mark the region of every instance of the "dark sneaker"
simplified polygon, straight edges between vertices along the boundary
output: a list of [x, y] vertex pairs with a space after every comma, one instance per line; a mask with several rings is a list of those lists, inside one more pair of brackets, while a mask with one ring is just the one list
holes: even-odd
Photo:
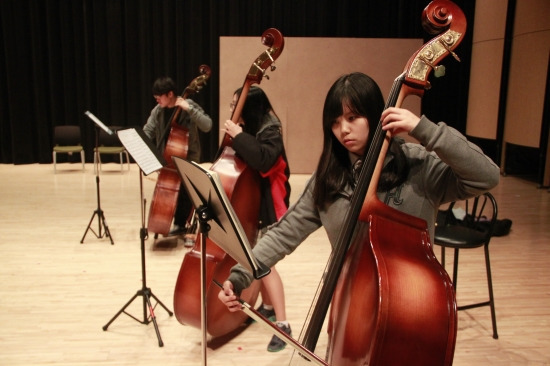
[[[266, 318], [270, 321], [272, 321], [272, 322], [276, 320], [275, 313], [274, 309], [268, 310], [264, 308], [263, 303], [255, 310], [257, 311]], [[257, 321], [249, 316], [245, 322], [248, 325], [253, 323]]]
[[257, 311], [266, 318], [272, 322], [276, 320], [275, 312], [274, 309], [268, 310], [264, 308], [263, 304], [261, 304], [260, 307], [258, 307]]
[[170, 231], [168, 235], [171, 236], [183, 235], [186, 231], [185, 227], [184, 226], [174, 225]]
[[[286, 342], [281, 339], [275, 335], [274, 334], [267, 348], [268, 352], [277, 352], [283, 350], [286, 346]], [[291, 327], [277, 322], [277, 326], [288, 335], [291, 336]]]

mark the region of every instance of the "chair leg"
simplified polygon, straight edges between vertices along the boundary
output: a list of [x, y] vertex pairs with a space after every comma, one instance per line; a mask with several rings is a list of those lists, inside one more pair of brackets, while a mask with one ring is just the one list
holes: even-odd
[[443, 268], [444, 270], [445, 268], [445, 247], [443, 246], [441, 246], [441, 264]]
[[129, 154], [129, 153], [125, 150], [124, 152], [126, 156], [127, 166], [129, 172], [130, 170]]
[[85, 154], [83, 149], [81, 152], [81, 156], [82, 168], [84, 172], [85, 170]]
[[56, 172], [56, 153], [54, 150], [52, 154], [53, 156], [54, 171], [54, 175]]
[[492, 279], [490, 264], [489, 250], [488, 245], [484, 246], [485, 253], [486, 269], [487, 275], [487, 279], [489, 295], [489, 299], [493, 331], [493, 338], [498, 339], [497, 327], [496, 320], [496, 316], [494, 300], [493, 292]]
[[453, 273], [453, 285], [455, 289], [455, 294], [457, 290], [457, 281], [458, 265], [459, 249], [455, 247], [454, 254]]
[[119, 158], [120, 166], [121, 174], [123, 171], [123, 156], [122, 152], [119, 153]]

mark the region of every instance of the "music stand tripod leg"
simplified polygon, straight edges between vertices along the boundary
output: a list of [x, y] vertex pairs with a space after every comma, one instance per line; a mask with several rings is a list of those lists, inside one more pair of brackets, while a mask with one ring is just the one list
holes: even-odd
[[[99, 177], [100, 176], [96, 175], [96, 180], [97, 202], [97, 208], [92, 215], [86, 230], [80, 242], [82, 244], [89, 230], [93, 232], [96, 237], [100, 239], [104, 237], [108, 237], [110, 239], [110, 243], [114, 246], [114, 242], [106, 222], [105, 216], [100, 204], [100, 194]], [[92, 223], [96, 214], [98, 217], [98, 232], [96, 233], [92, 228]], [[104, 232], [102, 232], [102, 228], [104, 228]]]
[[[110, 320], [102, 329], [106, 331], [109, 326], [120, 314], [124, 313], [138, 322], [146, 325], [153, 322], [158, 341], [159, 347], [163, 347], [163, 343], [156, 319], [154, 311], [150, 298], [153, 297], [159, 306], [160, 304], [167, 312], [171, 317], [173, 313], [152, 293], [151, 289], [147, 287], [146, 282], [145, 259], [145, 241], [147, 237], [147, 229], [143, 226], [140, 231], [141, 253], [142, 287]], [[138, 296], [143, 296], [143, 321], [137, 318], [125, 310]], [[141, 178], [141, 172], [140, 174], [140, 180]]]
[[[95, 210], [91, 218], [84, 234], [80, 242], [81, 244], [83, 243], [86, 236], [89, 230], [92, 230], [93, 231], [93, 229], [91, 229], [91, 225], [93, 221], [96, 214], [97, 214], [97, 210]], [[94, 231], [94, 233], [97, 237], [97, 233], [96, 235]]]
[[[121, 314], [124, 313], [135, 320], [143, 324], [148, 324], [151, 322], [153, 322], [159, 345], [159, 347], [163, 347], [163, 343], [158, 326], [154, 312], [154, 309], [150, 300], [151, 295], [160, 304], [156, 298], [151, 292], [149, 288], [145, 288], [137, 291], [135, 295], [120, 309], [102, 329], [106, 331], [111, 323]], [[126, 312], [126, 308], [139, 296], [143, 296], [143, 314], [144, 320], [142, 321], [138, 319], [131, 314]], [[165, 308], [168, 312], [170, 316], [172, 315], [170, 311]], [[147, 310], [149, 310], [149, 316], [147, 314]], [[148, 320], [150, 315], [151, 320]], [[165, 306], [161, 304], [163, 307]]]
[[[149, 310], [151, 317], [156, 329], [160, 341], [160, 334], [157, 327], [156, 322], [156, 318], [154, 314], [154, 309], [151, 304], [150, 299], [152, 297], [171, 317], [173, 314], [154, 294], [151, 289], [152, 288], [147, 287], [146, 281], [146, 277], [145, 248], [145, 241], [148, 236], [147, 230], [144, 226], [140, 229], [141, 249], [141, 258], [142, 280], [143, 287], [138, 293], [138, 295], [141, 291], [149, 306]], [[147, 319], [146, 314], [146, 307], [144, 301], [144, 319]], [[147, 322], [144, 323], [147, 324]]]
[[[110, 243], [114, 246], [114, 242], [113, 240], [106, 222], [104, 214], [102, 210], [98, 209], [94, 211], [87, 228], [80, 242], [81, 244], [83, 243], [88, 231], [91, 230], [97, 238], [109, 237]], [[97, 214], [98, 218], [98, 234], [93, 230], [91, 226], [94, 218]], [[104, 232], [102, 234], [102, 227], [104, 228]]]

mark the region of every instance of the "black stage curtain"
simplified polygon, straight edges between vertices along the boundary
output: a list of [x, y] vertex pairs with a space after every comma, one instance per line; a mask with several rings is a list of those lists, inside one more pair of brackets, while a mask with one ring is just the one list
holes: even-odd
[[[163, 75], [172, 76], [181, 90], [198, 74], [199, 65], [206, 64], [212, 68], [212, 75], [208, 85], [194, 97], [212, 117], [214, 124], [212, 132], [203, 136], [203, 161], [212, 161], [218, 147], [218, 94], [219, 44], [219, 36], [257, 36], [260, 43], [260, 36], [267, 28], [276, 27], [287, 37], [423, 38], [427, 40], [431, 38], [421, 27], [420, 14], [429, 1], [411, 0], [365, 1], [273, 0], [1, 0], [0, 5], [0, 139], [0, 163], [26, 164], [31, 163], [51, 163], [53, 127], [59, 125], [81, 125], [88, 162], [92, 161], [95, 142], [95, 126], [83, 113], [88, 110], [110, 125], [143, 126], [154, 104], [151, 89], [154, 79]], [[425, 94], [423, 107], [433, 120], [445, 120], [464, 133], [475, 0], [455, 0], [467, 16], [468, 33], [457, 51], [463, 61], [459, 64], [448, 56], [443, 63], [452, 63], [445, 77], [433, 81], [435, 92]]]

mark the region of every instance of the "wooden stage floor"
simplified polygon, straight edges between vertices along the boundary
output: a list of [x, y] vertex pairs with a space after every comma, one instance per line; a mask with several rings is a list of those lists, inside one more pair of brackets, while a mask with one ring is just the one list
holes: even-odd
[[[92, 164], [87, 164], [84, 173], [80, 164], [59, 164], [55, 175], [52, 165], [0, 165], [0, 251], [0, 365], [201, 365], [202, 334], [199, 329], [182, 325], [158, 305], [155, 312], [164, 346], [160, 348], [153, 324], [144, 325], [122, 313], [104, 332], [103, 327], [142, 286], [140, 247], [141, 212], [138, 167], [134, 165], [121, 173], [117, 163], [104, 164], [100, 179], [101, 203], [114, 243], [88, 232], [82, 245], [80, 241], [97, 206], [96, 181]], [[454, 366], [491, 365], [550, 365], [550, 193], [531, 182], [515, 177], [502, 177], [500, 185], [492, 191], [499, 202], [500, 217], [514, 220], [509, 236], [494, 238], [490, 246], [499, 336], [498, 341], [492, 338], [489, 307], [460, 312]], [[312, 234], [296, 252], [277, 265], [285, 285], [288, 319], [297, 338], [327, 258], [329, 245], [322, 229]], [[287, 365], [293, 350], [289, 347], [278, 353], [267, 353], [266, 347], [272, 335], [258, 324], [253, 324], [228, 342], [212, 340], [207, 350], [207, 362], [211, 365]], [[181, 242], [165, 240], [155, 243], [152, 236], [145, 243], [147, 286], [168, 308], [173, 309], [173, 290], [186, 249]], [[461, 253], [458, 303], [487, 296], [482, 249]], [[292, 175], [293, 201], [301, 191], [307, 175]], [[155, 185], [156, 173], [143, 179], [145, 196], [149, 203]], [[139, 319], [143, 319], [142, 297], [138, 297], [127, 310]], [[321, 336], [317, 353], [322, 356], [326, 340]], [[98, 222], [95, 217], [92, 228], [96, 231]]]

